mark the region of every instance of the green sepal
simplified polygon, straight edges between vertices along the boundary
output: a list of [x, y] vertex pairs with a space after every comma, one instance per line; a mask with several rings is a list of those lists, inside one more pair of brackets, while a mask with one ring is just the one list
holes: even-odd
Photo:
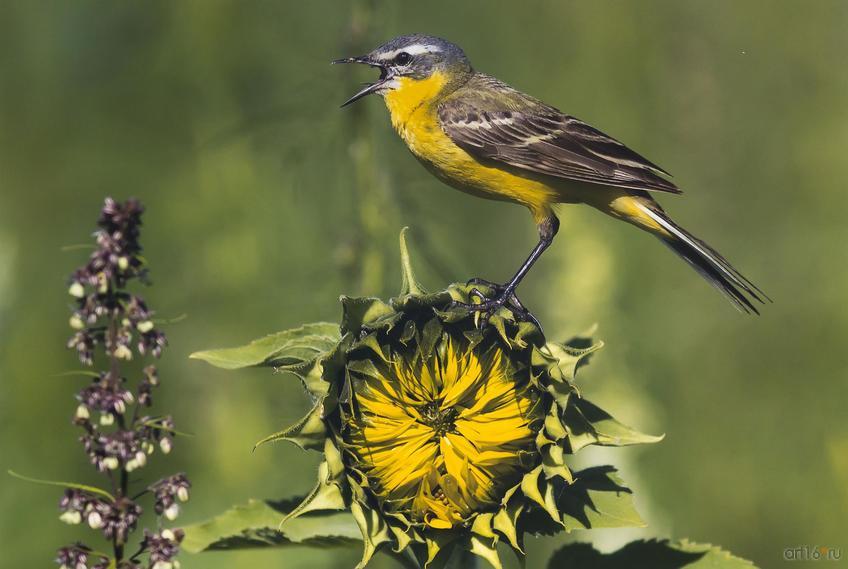
[[221, 369], [237, 369], [258, 366], [279, 366], [299, 363], [311, 360], [319, 355], [332, 349], [340, 339], [338, 324], [319, 322], [280, 332], [255, 340], [244, 346], [195, 352], [189, 358], [203, 360]]
[[322, 450], [326, 439], [327, 433], [322, 415], [323, 409], [323, 401], [318, 401], [309, 413], [292, 425], [284, 429], [266, 437], [254, 444], [254, 451], [260, 446], [269, 442], [288, 441], [305, 450]]
[[443, 569], [448, 566], [454, 552], [456, 543], [458, 538], [454, 532], [438, 531], [426, 534], [424, 538], [424, 546], [423, 553], [420, 547], [413, 548], [420, 565], [425, 569]]
[[519, 519], [524, 510], [524, 505], [521, 501], [516, 499], [509, 502], [506, 506], [499, 509], [493, 518], [493, 528], [506, 537], [511, 547], [524, 554], [521, 536], [518, 532], [518, 527]]
[[494, 532], [493, 519], [495, 514], [491, 512], [485, 512], [477, 515], [472, 522], [471, 532], [482, 537], [492, 539], [496, 538], [496, 534]]
[[359, 501], [353, 500], [350, 505], [350, 509], [361, 533], [363, 544], [363, 550], [361, 560], [356, 569], [364, 568], [382, 543], [390, 542], [392, 538], [387, 524], [380, 515], [377, 510], [370, 508], [364, 508]]
[[593, 353], [602, 348], [605, 344], [601, 341], [593, 341], [588, 334], [577, 336], [563, 343], [550, 342], [544, 347], [543, 351], [554, 358], [561, 373], [563, 378], [569, 381], [574, 381], [578, 370], [581, 366], [588, 362], [588, 357]]
[[310, 493], [293, 509], [284, 517], [280, 523], [282, 525], [295, 518], [307, 513], [317, 511], [340, 510], [346, 509], [347, 505], [339, 484], [331, 479], [329, 475], [330, 471], [328, 463], [324, 460], [319, 466], [319, 481]]
[[410, 295], [415, 296], [422, 296], [426, 294], [424, 290], [420, 285], [415, 277], [411, 262], [407, 244], [406, 235], [409, 231], [409, 227], [404, 227], [400, 233], [399, 240], [402, 274], [402, 282], [400, 294], [401, 297]]
[[378, 335], [374, 333], [368, 334], [360, 340], [352, 343], [350, 350], [367, 348], [380, 358], [384, 362], [388, 363], [389, 359], [385, 352], [386, 352], [385, 347], [380, 344]]
[[325, 357], [320, 357], [309, 361], [293, 364], [278, 366], [274, 368], [275, 373], [289, 373], [294, 375], [299, 378], [306, 390], [315, 397], [320, 398], [328, 395], [330, 384], [324, 378]]
[[564, 449], [559, 445], [552, 444], [544, 446], [541, 450], [542, 458], [542, 466], [545, 477], [549, 480], [556, 478], [560, 478], [567, 483], [571, 483], [575, 480], [572, 473], [565, 463], [564, 456]]
[[533, 502], [548, 515], [553, 522], [562, 525], [562, 524], [553, 493], [553, 486], [543, 475], [543, 466], [539, 464], [536, 468], [524, 475], [519, 486], [525, 497], [529, 498]]
[[470, 546], [469, 551], [485, 560], [495, 569], [502, 569], [502, 565], [497, 550], [497, 540], [482, 538], [471, 534], [470, 539]]
[[332, 438], [328, 436], [324, 441], [324, 460], [318, 466], [318, 480], [316, 485], [310, 493], [282, 520], [281, 525], [292, 519], [312, 511], [335, 510], [342, 510], [348, 507], [350, 490], [348, 486], [341, 455]]
[[563, 418], [563, 422], [568, 432], [566, 443], [570, 452], [574, 453], [588, 445], [613, 446], [621, 446], [656, 443], [663, 439], [664, 435], [655, 436], [642, 433], [617, 421], [608, 413], [585, 399], [574, 397], [569, 400]]
[[400, 553], [415, 539], [419, 538], [413, 530], [410, 523], [404, 515], [393, 513], [386, 513], [384, 517], [389, 529], [394, 537], [395, 543], [394, 551]]
[[339, 298], [342, 305], [342, 320], [340, 328], [342, 335], [349, 333], [357, 335], [364, 329], [371, 330], [384, 326], [390, 327], [402, 316], [394, 310], [390, 305], [377, 298], [365, 297], [349, 297], [344, 295]]

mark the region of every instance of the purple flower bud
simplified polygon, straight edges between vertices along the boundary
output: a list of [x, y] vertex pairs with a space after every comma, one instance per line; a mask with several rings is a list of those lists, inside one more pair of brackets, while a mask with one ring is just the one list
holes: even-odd
[[175, 519], [179, 513], [178, 499], [184, 502], [188, 500], [188, 492], [191, 485], [185, 474], [181, 473], [163, 479], [150, 486], [148, 489], [155, 494], [155, 510], [157, 514], [163, 515], [170, 520]]

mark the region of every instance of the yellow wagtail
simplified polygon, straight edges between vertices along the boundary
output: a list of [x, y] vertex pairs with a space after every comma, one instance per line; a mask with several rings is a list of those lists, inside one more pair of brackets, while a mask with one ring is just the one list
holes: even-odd
[[764, 302], [768, 297], [727, 262], [718, 252], [673, 222], [653, 197], [652, 192], [682, 193], [663, 169], [591, 126], [505, 84], [494, 77], [475, 71], [461, 48], [445, 40], [427, 35], [409, 35], [395, 38], [365, 55], [337, 60], [332, 63], [360, 63], [380, 68], [380, 77], [345, 102], [343, 107], [371, 93], [382, 95], [390, 113], [391, 122], [414, 156], [439, 179], [462, 191], [480, 197], [517, 203], [528, 207], [539, 228], [539, 242], [513, 277], [503, 286], [476, 279], [494, 288], [491, 299], [476, 292], [482, 303], [467, 306], [471, 310], [490, 311], [506, 303], [523, 312], [514, 290], [552, 241], [560, 226], [552, 206], [559, 203], [583, 203], [653, 234], [687, 262], [743, 312], [758, 313], [752, 301]]

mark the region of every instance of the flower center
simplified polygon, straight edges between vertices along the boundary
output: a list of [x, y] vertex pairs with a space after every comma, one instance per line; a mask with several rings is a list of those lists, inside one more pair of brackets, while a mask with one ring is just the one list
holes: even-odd
[[455, 407], [442, 408], [441, 402], [437, 401], [433, 401], [422, 406], [419, 411], [421, 416], [420, 422], [429, 427], [433, 430], [433, 440], [437, 441], [448, 433], [455, 432], [456, 427], [455, 422], [459, 413]]
[[467, 346], [445, 334], [427, 357], [418, 350], [398, 350], [387, 357], [388, 365], [378, 361], [353, 384], [356, 414], [351, 417], [345, 437], [360, 470], [387, 510], [405, 515], [411, 522], [421, 522], [432, 528], [445, 529], [466, 522], [472, 514], [490, 509], [500, 503], [507, 488], [517, 483], [536, 459], [534, 441], [541, 417], [534, 388], [514, 368], [508, 352], [495, 345]]

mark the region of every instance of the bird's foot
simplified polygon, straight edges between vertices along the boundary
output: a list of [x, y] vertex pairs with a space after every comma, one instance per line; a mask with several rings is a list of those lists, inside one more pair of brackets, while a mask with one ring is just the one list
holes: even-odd
[[500, 308], [506, 306], [519, 321], [530, 321], [541, 330], [541, 325], [538, 321], [524, 306], [515, 293], [513, 287], [496, 283], [479, 278], [474, 278], [467, 281], [467, 285], [480, 285], [491, 289], [491, 295], [487, 296], [476, 287], [470, 291], [470, 297], [481, 300], [477, 303], [466, 303], [454, 302], [453, 305], [480, 314], [480, 328], [485, 327], [490, 317]]

